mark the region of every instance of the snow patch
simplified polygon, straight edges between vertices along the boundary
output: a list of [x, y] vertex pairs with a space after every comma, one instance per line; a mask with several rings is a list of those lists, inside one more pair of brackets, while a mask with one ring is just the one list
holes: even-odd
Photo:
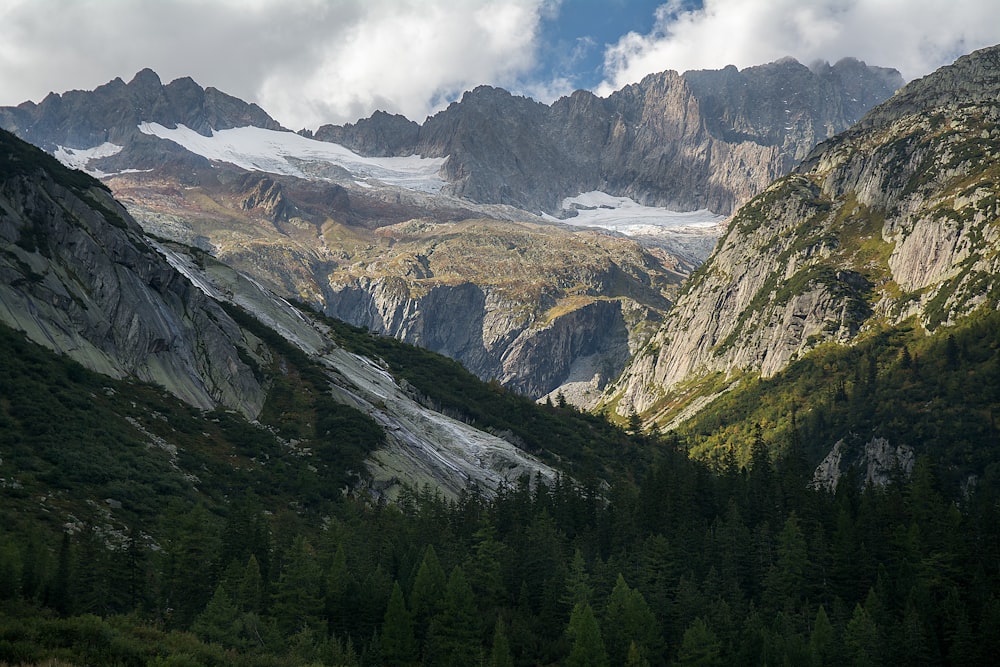
[[105, 142], [100, 145], [89, 149], [77, 149], [59, 146], [53, 154], [55, 158], [67, 167], [84, 171], [92, 176], [99, 178], [109, 175], [97, 170], [88, 170], [88, 165], [91, 160], [109, 157], [119, 153], [123, 147], [109, 142]]
[[153, 122], [143, 122], [138, 127], [141, 132], [177, 143], [189, 151], [211, 160], [226, 162], [244, 169], [285, 175], [314, 180], [319, 179], [328, 180], [326, 175], [331, 169], [347, 171], [355, 181], [364, 182], [369, 179], [408, 189], [435, 194], [440, 192], [445, 183], [438, 173], [447, 158], [423, 158], [419, 156], [370, 158], [361, 156], [340, 145], [307, 138], [291, 132], [270, 130], [256, 127], [246, 127], [215, 131], [208, 138], [181, 124], [172, 129]]
[[576, 211], [576, 215], [558, 221], [575, 226], [597, 227], [631, 236], [638, 235], [653, 235], [665, 228], [675, 229], [682, 228], [712, 228], [722, 223], [726, 218], [705, 209], [689, 212], [679, 212], [660, 207], [642, 206], [630, 198], [613, 196], [600, 191], [593, 191], [564, 199], [561, 208], [565, 212]]

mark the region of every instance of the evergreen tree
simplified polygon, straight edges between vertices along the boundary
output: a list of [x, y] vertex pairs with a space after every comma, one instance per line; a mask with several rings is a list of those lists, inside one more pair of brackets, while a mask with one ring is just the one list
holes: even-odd
[[654, 655], [658, 661], [662, 643], [656, 619], [639, 590], [631, 589], [619, 573], [615, 586], [608, 599], [603, 624], [605, 641], [610, 664], [620, 665], [626, 663], [630, 646], [634, 644], [644, 658], [651, 659]]
[[857, 604], [844, 632], [844, 642], [847, 653], [852, 665], [856, 667], [868, 667], [879, 664], [879, 635], [878, 628], [873, 618], [863, 605]]
[[475, 597], [461, 567], [456, 565], [449, 577], [442, 609], [432, 620], [428, 632], [425, 651], [425, 663], [453, 667], [461, 667], [477, 663], [481, 646], [479, 620]]
[[598, 623], [590, 604], [584, 602], [576, 605], [572, 611], [566, 634], [572, 645], [570, 653], [564, 664], [568, 667], [607, 667], [610, 663]]
[[333, 634], [343, 637], [349, 636], [357, 610], [354, 598], [354, 590], [356, 586], [354, 579], [347, 565], [346, 552], [342, 545], [335, 547], [334, 556], [325, 573], [324, 579], [325, 585], [325, 611], [328, 625]]
[[720, 643], [716, 635], [703, 619], [699, 617], [694, 620], [684, 633], [675, 664], [687, 667], [712, 667], [723, 664], [720, 657], [721, 649]]
[[263, 605], [263, 582], [258, 562], [256, 556], [251, 554], [247, 562], [241, 578], [237, 586], [236, 605], [242, 612], [261, 613]]
[[810, 650], [815, 666], [834, 665], [833, 659], [835, 636], [835, 632], [823, 605], [818, 610], [814, 621], [810, 638]]
[[394, 582], [383, 624], [381, 638], [382, 656], [385, 664], [394, 667], [414, 664], [418, 655], [416, 641], [413, 632], [412, 618], [406, 608], [402, 590], [398, 582]]
[[514, 661], [512, 656], [508, 639], [506, 625], [501, 617], [497, 622], [494, 631], [489, 667], [514, 667]]
[[431, 619], [440, 613], [444, 604], [443, 593], [447, 584], [446, 575], [439, 561], [433, 545], [429, 545], [425, 548], [423, 557], [414, 579], [410, 596], [411, 611], [414, 621], [414, 631], [418, 643], [425, 640]]
[[566, 588], [562, 600], [568, 612], [572, 610], [576, 604], [585, 602], [589, 603], [593, 594], [590, 584], [585, 562], [582, 552], [577, 548], [570, 564], [566, 582]]
[[280, 629], [287, 637], [307, 628], [325, 637], [326, 631], [323, 620], [322, 572], [316, 559], [316, 554], [307, 540], [299, 535], [294, 540], [278, 582], [272, 611]]
[[237, 646], [236, 638], [238, 635], [237, 623], [240, 613], [236, 606], [221, 584], [219, 585], [203, 611], [196, 618], [191, 627], [192, 631], [206, 641], [231, 646]]
[[775, 611], [784, 608], [789, 612], [795, 610], [805, 586], [809, 563], [806, 542], [799, 525], [796, 515], [793, 511], [786, 520], [777, 540], [777, 559], [768, 572], [765, 582], [764, 600], [766, 608]]

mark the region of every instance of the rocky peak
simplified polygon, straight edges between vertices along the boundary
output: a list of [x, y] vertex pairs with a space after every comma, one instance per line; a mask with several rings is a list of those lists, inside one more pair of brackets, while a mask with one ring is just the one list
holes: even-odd
[[380, 116], [342, 127], [324, 126], [315, 136], [374, 154], [449, 156], [445, 169], [452, 193], [486, 204], [509, 204], [533, 211], [557, 213], [562, 198], [597, 189], [643, 202], [687, 211], [706, 207], [723, 214], [763, 189], [771, 180], [785, 173], [817, 143], [848, 127], [870, 106], [888, 97], [903, 82], [897, 71], [868, 67], [858, 61], [846, 61], [814, 71], [790, 59], [755, 68], [679, 73], [669, 71], [653, 74], [602, 99], [581, 90], [548, 106], [491, 86], [479, 86], [418, 127]]
[[284, 129], [260, 108], [211, 88], [203, 89], [190, 78], [183, 78], [164, 85], [154, 71], [148, 68], [139, 71], [127, 85], [118, 78], [92, 91], [70, 91], [60, 95], [51, 92], [39, 105], [28, 103], [15, 107], [0, 108], [0, 125], [24, 139], [49, 151], [61, 146], [77, 149], [90, 149], [108, 141], [122, 147], [139, 134], [138, 125], [143, 122], [155, 122], [170, 128], [182, 124], [206, 136], [212, 131], [250, 125], [271, 129]]
[[771, 376], [822, 342], [850, 343], [859, 336], [911, 318], [929, 331], [983, 307], [995, 307], [1000, 298], [996, 282], [1000, 185], [994, 176], [1000, 141], [1000, 77], [997, 73], [998, 47], [978, 52], [909, 85], [848, 131], [822, 144], [792, 175], [779, 180], [739, 210], [712, 257], [696, 273], [645, 354], [636, 356], [617, 390], [620, 409], [655, 410], [677, 386], [718, 372], [734, 375], [745, 372]]
[[415, 152], [420, 126], [401, 115], [388, 113], [383, 111], [376, 111], [370, 118], [360, 120], [356, 123], [343, 126], [323, 125], [314, 134], [303, 133], [318, 140], [340, 144], [358, 153], [369, 156], [409, 155]]

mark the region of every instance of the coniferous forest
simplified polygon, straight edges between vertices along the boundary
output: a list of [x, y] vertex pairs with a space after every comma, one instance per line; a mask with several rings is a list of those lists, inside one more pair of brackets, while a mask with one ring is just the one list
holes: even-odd
[[[10, 665], [776, 665], [990, 664], [1000, 649], [1000, 498], [993, 413], [1000, 389], [1000, 328], [995, 313], [919, 340], [904, 329], [847, 350], [818, 351], [771, 381], [748, 380], [678, 434], [630, 433], [570, 407], [540, 406], [470, 378], [453, 362], [345, 327], [339, 334], [343, 345], [375, 346], [398, 377], [407, 377], [443, 407], [461, 412], [461, 401], [479, 396], [474, 423], [531, 424], [533, 451], [564, 463], [568, 474], [552, 483], [524, 478], [492, 497], [474, 492], [449, 500], [429, 488], [407, 490], [391, 502], [363, 490], [344, 493], [342, 482], [379, 438], [378, 426], [328, 405], [304, 358], [272, 339], [285, 388], [264, 407], [273, 429], [264, 431], [230, 412], [199, 413], [154, 387], [100, 377], [3, 329], [0, 383], [0, 661]], [[854, 431], [925, 443], [909, 476], [899, 472], [886, 485], [866, 484], [859, 469], [840, 479], [835, 491], [812, 488], [812, 472], [825, 447]], [[282, 429], [318, 446], [311, 457], [274, 444]], [[151, 447], [158, 432], [178, 447]]]

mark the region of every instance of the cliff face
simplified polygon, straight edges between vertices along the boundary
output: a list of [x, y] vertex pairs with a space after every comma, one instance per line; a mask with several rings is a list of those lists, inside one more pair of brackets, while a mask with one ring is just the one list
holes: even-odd
[[1000, 184], [996, 167], [1000, 141], [1000, 48], [979, 51], [909, 86], [865, 117], [856, 127], [821, 145], [793, 174], [779, 181], [736, 213], [729, 230], [708, 262], [698, 271], [646, 351], [633, 362], [616, 389], [620, 412], [633, 408], [653, 415], [664, 396], [684, 381], [716, 372], [750, 371], [769, 376], [823, 341], [846, 343], [867, 332], [914, 316], [929, 331], [986, 304], [994, 307], [998, 299]]
[[632, 243], [593, 233], [568, 234], [546, 226], [478, 220], [449, 225], [415, 222], [379, 229], [377, 247], [356, 246], [314, 278], [315, 300], [338, 318], [442, 353], [456, 359], [481, 378], [495, 380], [522, 393], [538, 397], [557, 389], [568, 377], [576, 360], [594, 356], [601, 386], [621, 371], [628, 357], [650, 333], [641, 321], [658, 319], [669, 303], [665, 295], [675, 290], [682, 274], [672, 270], [669, 259], [645, 252]]
[[51, 152], [59, 145], [76, 149], [87, 149], [109, 142], [122, 147], [141, 136], [137, 127], [143, 122], [156, 122], [172, 128], [180, 123], [207, 137], [212, 131], [252, 125], [270, 129], [282, 129], [280, 125], [256, 105], [247, 103], [211, 87], [204, 89], [187, 76], [163, 86], [156, 72], [144, 68], [127, 84], [118, 78], [92, 91], [70, 91], [62, 94], [50, 93], [41, 103], [26, 102], [16, 107], [0, 108], [0, 126], [26, 140]]
[[260, 411], [265, 393], [241, 356], [254, 354], [238, 326], [213, 302], [176, 271], [147, 243], [138, 225], [98, 182], [80, 173], [67, 170], [5, 132], [0, 134], [0, 319], [12, 327], [23, 330], [30, 339], [66, 355], [95, 370], [116, 377], [134, 377], [162, 385], [191, 404], [207, 409], [221, 404], [252, 417]]
[[314, 136], [374, 155], [420, 155], [449, 158], [445, 169], [451, 193], [483, 203], [508, 204], [535, 211], [557, 211], [562, 198], [597, 189], [648, 204], [687, 210], [706, 208], [725, 215], [792, 168], [817, 143], [847, 128], [872, 106], [890, 96], [903, 82], [898, 72], [848, 59], [810, 69], [790, 59], [755, 68], [654, 74], [603, 99], [581, 90], [548, 106], [486, 86], [475, 89], [420, 126], [382, 113], [349, 126], [322, 126]]

